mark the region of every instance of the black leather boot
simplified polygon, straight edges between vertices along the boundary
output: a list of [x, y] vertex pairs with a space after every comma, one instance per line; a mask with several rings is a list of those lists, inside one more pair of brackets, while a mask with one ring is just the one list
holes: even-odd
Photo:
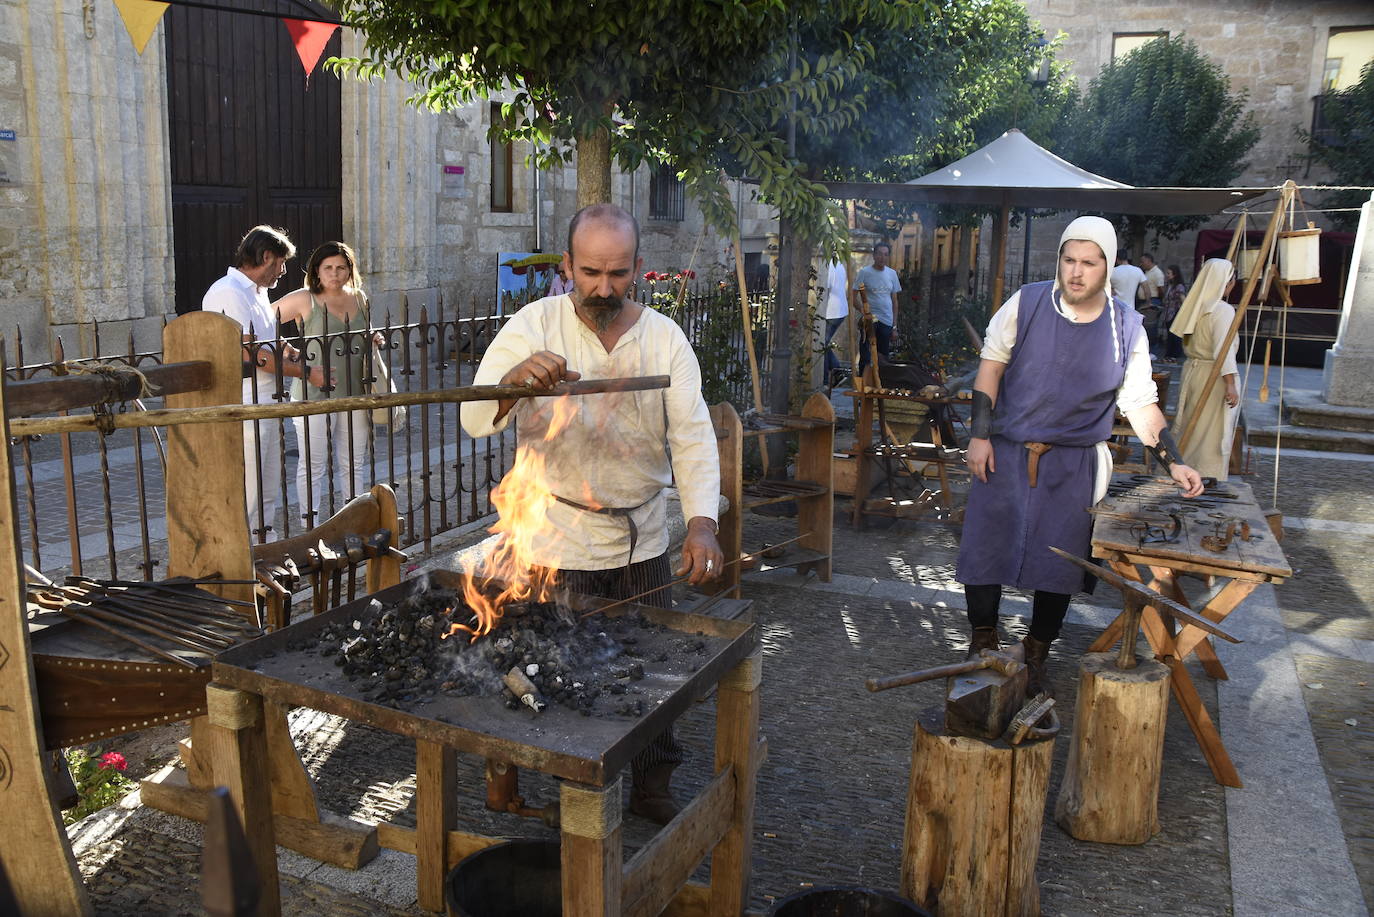
[[1047, 675], [1047, 658], [1052, 641], [1041, 641], [1027, 634], [1023, 641], [1025, 661], [1028, 670], [1027, 689], [1027, 697], [1032, 698], [1042, 692], [1054, 696], [1053, 686]]
[[672, 797], [670, 783], [672, 774], [677, 765], [669, 763], [649, 768], [642, 775], [632, 779], [630, 811], [660, 825], [665, 825], [679, 813], [680, 809]]
[[973, 627], [967, 658], [977, 657], [982, 649], [998, 650], [1000, 646], [996, 626], [992, 627]]

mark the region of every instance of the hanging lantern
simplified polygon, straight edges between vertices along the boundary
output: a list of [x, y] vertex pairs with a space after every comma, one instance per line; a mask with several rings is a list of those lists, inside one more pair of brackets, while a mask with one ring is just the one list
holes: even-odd
[[1321, 283], [1319, 264], [1319, 240], [1321, 230], [1309, 222], [1306, 229], [1281, 232], [1278, 240], [1280, 276], [1289, 286]]
[[1237, 262], [1235, 266], [1237, 279], [1243, 281], [1249, 279], [1261, 259], [1261, 251], [1257, 249], [1241, 249], [1238, 253]]

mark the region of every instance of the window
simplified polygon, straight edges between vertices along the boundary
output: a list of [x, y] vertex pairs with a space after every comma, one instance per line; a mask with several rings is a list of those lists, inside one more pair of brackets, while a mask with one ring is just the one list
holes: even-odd
[[1113, 34], [1112, 60], [1118, 60], [1138, 48], [1161, 37], [1168, 38], [1168, 32], [1155, 31], [1157, 32], [1133, 33], [1117, 33]]
[[677, 178], [674, 170], [667, 165], [659, 165], [652, 172], [650, 183], [649, 219], [683, 221], [685, 217], [685, 196], [683, 183]]
[[[492, 212], [513, 213], [513, 170], [511, 145], [492, 136], [489, 142], [490, 146], [491, 198], [490, 205]], [[495, 125], [501, 121], [501, 103], [491, 102], [490, 107], [491, 124]]]
[[1374, 26], [1366, 27], [1333, 29], [1329, 34], [1324, 69], [1322, 87], [1323, 92], [1344, 90], [1358, 83], [1362, 71], [1374, 58]]

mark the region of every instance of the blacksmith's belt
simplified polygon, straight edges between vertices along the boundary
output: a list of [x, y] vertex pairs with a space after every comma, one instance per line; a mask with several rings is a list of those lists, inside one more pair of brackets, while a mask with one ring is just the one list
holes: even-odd
[[1041, 456], [1053, 448], [1052, 444], [1040, 442], [1027, 442], [1023, 444], [1028, 451], [1027, 468], [1029, 486], [1033, 488], [1037, 486], [1038, 468], [1038, 463]]
[[554, 499], [563, 504], [582, 511], [603, 515], [624, 518], [628, 526], [629, 544], [629, 552], [626, 562], [627, 566], [632, 563], [634, 550], [637, 544], [638, 530], [631, 514], [654, 500], [657, 494], [637, 506], [628, 508], [608, 507], [594, 507], [585, 505], [555, 494]]

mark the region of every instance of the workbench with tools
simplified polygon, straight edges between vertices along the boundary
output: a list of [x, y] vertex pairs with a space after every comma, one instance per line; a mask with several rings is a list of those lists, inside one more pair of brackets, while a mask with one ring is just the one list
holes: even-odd
[[[875, 515], [943, 522], [958, 525], [962, 523], [962, 508], [951, 485], [951, 478], [968, 474], [950, 422], [960, 400], [946, 395], [868, 385], [844, 392], [855, 401], [855, 441], [850, 453], [855, 463], [852, 522], [860, 529], [866, 516]], [[922, 484], [922, 493], [910, 498], [896, 493], [893, 484], [902, 475]], [[871, 496], [877, 476], [884, 475], [890, 488], [886, 494]], [[917, 408], [918, 424], [905, 422], [912, 408]], [[938, 490], [924, 483], [932, 471]], [[929, 440], [914, 438], [919, 435], [928, 435]]]
[[[1172, 480], [1140, 474], [1119, 474], [1112, 477], [1106, 497], [1093, 508], [1092, 554], [1123, 579], [1143, 582], [1181, 608], [1217, 625], [1222, 624], [1260, 584], [1281, 584], [1293, 572], [1266, 515], [1247, 483], [1206, 479], [1203, 495], [1193, 499], [1182, 498]], [[1226, 671], [1207, 630], [1196, 620], [1175, 629], [1151, 603], [1133, 609], [1130, 604], [1089, 648], [1090, 653], [1106, 652], [1127, 634], [1133, 640], [1131, 619], [1136, 615], [1155, 657], [1169, 667], [1171, 692], [1183, 712], [1217, 781], [1227, 786], [1242, 787], [1238, 773], [1184, 663], [1195, 652], [1209, 678], [1226, 679]], [[1187, 575], [1205, 580], [1208, 588], [1199, 598], [1191, 601], [1179, 581]]]

